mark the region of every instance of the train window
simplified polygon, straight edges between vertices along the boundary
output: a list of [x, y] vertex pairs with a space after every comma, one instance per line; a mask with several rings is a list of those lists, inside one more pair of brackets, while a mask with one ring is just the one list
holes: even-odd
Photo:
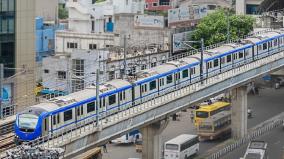
[[70, 110], [68, 110], [64, 112], [64, 120], [65, 122], [72, 119], [73, 118], [72, 115], [73, 117], [72, 113], [72, 109]]
[[234, 52], [233, 57], [234, 60], [237, 59], [237, 53], [235, 53]]
[[82, 104], [81, 109], [81, 115], [83, 115], [83, 108], [84, 108]]
[[263, 50], [266, 50], [267, 48], [267, 43], [264, 43], [263, 46]]
[[124, 90], [123, 92], [123, 97], [124, 101], [126, 97], [126, 94]]
[[227, 63], [231, 62], [232, 60], [232, 59], [231, 55], [228, 55], [227, 58]]
[[110, 96], [109, 97], [109, 105], [115, 104], [116, 102], [116, 95], [115, 94]]
[[186, 78], [190, 75], [187, 74], [189, 73], [188, 69], [184, 70], [182, 72], [182, 78]]
[[93, 111], [95, 111], [95, 102], [90, 102], [92, 103], [87, 103], [87, 113], [89, 113]]
[[150, 84], [150, 91], [156, 89], [156, 81], [151, 81]]
[[180, 73], [176, 73], [178, 74], [175, 74], [175, 80], [179, 80], [180, 78]]
[[214, 61], [214, 67], [217, 67], [219, 65], [219, 61], [220, 60], [216, 59]]
[[105, 98], [103, 98], [103, 105], [105, 108], [106, 105]]
[[243, 58], [243, 52], [239, 52], [239, 59], [242, 58]]
[[172, 80], [172, 75], [168, 75], [170, 76], [167, 76], [167, 84], [168, 84], [172, 83], [173, 79]]
[[210, 62], [207, 63], [207, 67], [208, 69], [212, 68], [212, 63]]
[[119, 92], [118, 96], [119, 94], [119, 100], [122, 101], [123, 99], [123, 97], [122, 92]]

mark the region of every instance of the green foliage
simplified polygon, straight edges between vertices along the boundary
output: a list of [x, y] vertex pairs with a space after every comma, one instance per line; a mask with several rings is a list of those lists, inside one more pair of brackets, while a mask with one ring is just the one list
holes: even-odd
[[227, 31], [228, 21], [227, 17], [229, 17], [230, 29], [230, 39], [235, 40], [244, 36], [251, 32], [253, 30], [253, 26], [254, 20], [251, 16], [243, 15], [235, 15], [231, 13], [233, 12], [227, 12], [222, 9], [220, 9], [213, 13], [212, 13], [205, 17], [201, 20], [193, 34], [193, 40], [199, 40], [204, 37], [205, 44], [206, 46], [221, 42], [226, 40], [227, 38]]
[[64, 9], [62, 5], [59, 5], [58, 14], [58, 18], [61, 19], [67, 19], [68, 17], [68, 12], [65, 8]]

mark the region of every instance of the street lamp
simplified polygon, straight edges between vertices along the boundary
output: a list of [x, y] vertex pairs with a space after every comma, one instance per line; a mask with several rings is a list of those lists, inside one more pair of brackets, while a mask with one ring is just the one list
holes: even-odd
[[202, 85], [203, 83], [203, 63], [204, 59], [203, 61], [204, 57], [203, 59], [204, 51], [204, 40], [202, 37], [200, 41], [182, 41], [181, 44], [186, 46], [190, 48], [198, 51], [199, 50], [195, 48], [190, 45], [192, 43], [199, 43], [201, 46], [201, 52], [200, 67], [200, 80]]

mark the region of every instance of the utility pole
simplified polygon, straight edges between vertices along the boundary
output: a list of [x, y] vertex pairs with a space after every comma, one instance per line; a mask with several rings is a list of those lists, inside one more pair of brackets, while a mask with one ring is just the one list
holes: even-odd
[[4, 79], [3, 81], [4, 77], [4, 66], [1, 62], [0, 67], [0, 119], [4, 118], [3, 117], [2, 107], [3, 95], [2, 93], [3, 89], [3, 83]]
[[100, 101], [99, 94], [99, 77], [100, 69], [98, 66], [98, 69], [96, 71], [96, 108], [95, 106], [96, 110], [96, 126], [99, 126], [99, 102], [100, 104], [99, 99]]
[[203, 63], [204, 57], [203, 59], [204, 51], [204, 40], [202, 37], [200, 42], [201, 44], [201, 55], [200, 70], [200, 76], [201, 84], [203, 84]]
[[126, 35], [124, 35], [124, 78], [126, 78]]

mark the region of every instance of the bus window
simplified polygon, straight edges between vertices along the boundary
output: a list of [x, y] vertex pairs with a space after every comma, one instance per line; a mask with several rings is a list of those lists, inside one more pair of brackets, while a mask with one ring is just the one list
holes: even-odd
[[208, 112], [202, 111], [196, 111], [196, 117], [201, 118], [208, 118], [209, 115]]
[[175, 144], [166, 144], [166, 149], [169, 150], [179, 150], [179, 146]]

